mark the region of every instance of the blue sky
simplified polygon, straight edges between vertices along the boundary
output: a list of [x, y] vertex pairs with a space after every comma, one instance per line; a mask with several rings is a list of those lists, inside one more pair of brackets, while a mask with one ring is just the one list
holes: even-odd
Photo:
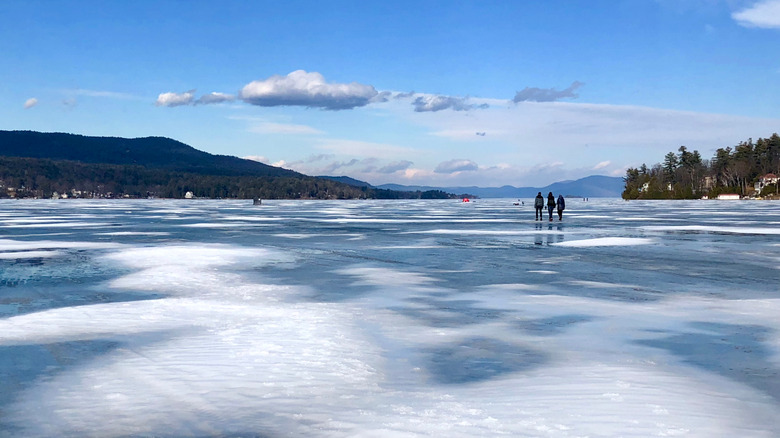
[[251, 158], [314, 175], [347, 175], [373, 183], [500, 186], [535, 186], [595, 174], [623, 176], [627, 167], [662, 161], [664, 154], [684, 144], [710, 158], [716, 148], [780, 132], [780, 0], [714, 0], [380, 1], [54, 1], [6, 0], [0, 3], [0, 129], [46, 131], [122, 137], [167, 136], [208, 152]]

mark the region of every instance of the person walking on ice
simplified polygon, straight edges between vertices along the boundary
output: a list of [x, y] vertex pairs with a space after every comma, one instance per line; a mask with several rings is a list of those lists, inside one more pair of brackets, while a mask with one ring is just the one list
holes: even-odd
[[534, 204], [536, 214], [535, 216], [535, 220], [543, 220], [543, 215], [544, 199], [540, 191], [538, 194], [535, 199]]
[[562, 219], [563, 210], [565, 209], [565, 201], [563, 196], [559, 194], [559, 195], [557, 199], [557, 211], [559, 219], [560, 222]]
[[553, 221], [553, 212], [556, 206], [556, 200], [552, 192], [549, 192], [547, 200], [547, 205], [549, 216], [549, 221]]

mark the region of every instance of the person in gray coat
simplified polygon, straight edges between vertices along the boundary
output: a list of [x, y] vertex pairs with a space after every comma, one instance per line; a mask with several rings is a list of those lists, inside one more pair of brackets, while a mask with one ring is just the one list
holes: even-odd
[[535, 199], [534, 204], [535, 209], [536, 213], [536, 219], [534, 220], [540, 220], [540, 222], [543, 218], [544, 199], [540, 191], [538, 194]]

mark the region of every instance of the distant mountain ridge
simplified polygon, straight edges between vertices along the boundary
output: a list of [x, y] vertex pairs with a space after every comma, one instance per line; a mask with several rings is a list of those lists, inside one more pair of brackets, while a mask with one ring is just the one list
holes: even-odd
[[[321, 178], [339, 182], [350, 185], [351, 186], [360, 188], [365, 187], [373, 187], [372, 185], [366, 182], [359, 180], [346, 176], [317, 176], [317, 178]], [[414, 191], [413, 189], [409, 191]]]
[[131, 138], [86, 136], [66, 133], [49, 133], [30, 131], [0, 131], [0, 198], [59, 198], [63, 197], [98, 198], [131, 197], [198, 198], [333, 199], [446, 199], [458, 196], [438, 191], [397, 191], [357, 185], [355, 180], [345, 177], [351, 184], [332, 179], [313, 177], [290, 170], [232, 156], [210, 154], [170, 138], [158, 137]]
[[307, 177], [300, 173], [233, 156], [217, 155], [198, 150], [181, 142], [165, 137], [124, 138], [116, 137], [97, 137], [63, 133], [49, 133], [30, 131], [0, 131], [0, 156], [34, 158], [123, 165], [138, 165], [150, 168], [201, 174], [229, 176], [296, 177]]
[[[623, 178], [595, 175], [572, 181], [557, 182], [541, 188], [504, 186], [500, 187], [438, 187], [385, 184], [377, 186], [346, 176], [324, 176], [312, 177], [290, 170], [232, 156], [210, 154], [175, 140], [163, 137], [123, 138], [117, 137], [96, 137], [65, 133], [48, 133], [32, 131], [0, 131], [0, 156], [48, 160], [64, 160], [89, 164], [104, 164], [124, 166], [140, 166], [161, 171], [230, 177], [249, 177], [286, 178], [333, 181], [363, 191], [343, 195], [348, 197], [369, 195], [393, 198], [398, 197], [391, 192], [444, 192], [452, 194], [467, 194], [484, 198], [525, 198], [535, 196], [537, 192], [561, 194], [565, 196], [598, 197], [620, 197], [624, 187]], [[313, 194], [323, 188], [314, 188], [311, 196], [321, 196]]]
[[561, 194], [567, 197], [620, 197], [624, 189], [624, 180], [619, 177], [613, 177], [598, 175], [592, 175], [581, 179], [557, 182], [543, 187], [516, 187], [507, 185], [500, 187], [478, 187], [474, 186], [462, 187], [442, 187], [408, 186], [393, 184], [385, 184], [377, 186], [378, 188], [402, 191], [431, 190], [440, 190], [450, 193], [467, 193], [484, 198], [525, 198], [534, 197], [539, 191], [545, 195], [549, 192], [556, 194]]

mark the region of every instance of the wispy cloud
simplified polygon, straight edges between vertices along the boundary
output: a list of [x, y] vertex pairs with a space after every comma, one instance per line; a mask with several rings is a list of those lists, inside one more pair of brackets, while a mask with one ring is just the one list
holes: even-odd
[[[430, 113], [425, 117], [413, 117], [405, 112], [404, 103], [389, 104], [387, 108], [408, 119], [429, 133], [429, 138], [419, 142], [430, 142], [451, 153], [448, 158], [478, 158], [480, 166], [478, 171], [463, 172], [451, 180], [466, 181], [479, 185], [503, 181], [514, 184], [541, 185], [567, 178], [577, 178], [596, 173], [611, 174], [619, 166], [636, 166], [644, 162], [651, 164], [662, 159], [664, 154], [684, 144], [708, 157], [719, 147], [732, 146], [743, 140], [746, 132], [758, 132], [768, 136], [777, 129], [779, 119], [757, 118], [681, 111], [637, 106], [557, 102], [523, 102], [507, 105], [491, 103], [491, 110], [466, 113], [443, 111]], [[407, 183], [418, 182], [440, 185], [449, 181], [449, 174], [433, 172], [442, 158], [432, 162], [432, 156], [398, 155], [389, 160], [412, 159], [416, 165], [406, 173], [416, 179], [407, 179]], [[563, 161], [568, 165], [557, 170], [531, 169], [536, 163], [553, 163]], [[514, 172], [501, 170], [483, 171], [493, 163], [503, 163], [514, 165]], [[488, 137], [477, 136], [474, 132], [488, 132]], [[479, 158], [470, 154], [479, 149]], [[579, 166], [573, 171], [572, 163]], [[484, 143], [489, 137], [489, 147]]]
[[288, 168], [309, 175], [347, 175], [361, 179], [370, 180], [391, 175], [401, 175], [414, 164], [410, 161], [404, 160], [388, 162], [376, 157], [356, 158], [345, 160], [336, 159], [337, 155], [331, 154], [311, 155], [305, 159], [292, 161], [282, 160], [272, 164], [275, 166]]
[[354, 82], [348, 84], [336, 83], [328, 83], [320, 73], [298, 70], [292, 72], [285, 76], [274, 75], [267, 79], [250, 82], [240, 90], [239, 97], [245, 102], [260, 106], [300, 106], [333, 110], [339, 110], [350, 109], [367, 105], [379, 94], [373, 86], [361, 84]]
[[198, 104], [216, 104], [220, 103], [233, 101], [235, 100], [235, 96], [229, 94], [216, 92], [213, 92], [202, 96], [193, 103]]
[[177, 106], [188, 105], [192, 104], [194, 100], [194, 94], [195, 90], [191, 90], [183, 93], [168, 92], [159, 94], [156, 103], [157, 106], [173, 107]]
[[335, 154], [359, 157], [367, 157], [391, 159], [397, 159], [398, 156], [413, 156], [420, 153], [414, 149], [390, 144], [340, 139], [325, 139], [320, 141], [316, 146], [318, 149], [327, 151]]
[[65, 94], [73, 96], [79, 96], [126, 100], [141, 100], [146, 98], [139, 96], [128, 93], [111, 91], [107, 91], [83, 89], [67, 89], [61, 91]]
[[267, 157], [254, 155], [250, 155], [250, 156], [241, 157], [244, 159], [255, 161], [266, 164], [268, 164], [270, 160], [269, 161]]
[[575, 91], [585, 84], [576, 80], [568, 88], [559, 91], [552, 88], [546, 89], [531, 87], [527, 87], [521, 91], [517, 92], [512, 101], [516, 103], [521, 102], [552, 102], [568, 98], [576, 98], [580, 96]]
[[593, 170], [597, 170], [602, 169], [608, 167], [611, 163], [611, 161], [602, 161], [593, 167]]
[[435, 173], [445, 173], [450, 174], [458, 172], [477, 171], [479, 167], [476, 162], [466, 159], [454, 159], [452, 160], [446, 161], [439, 164], [437, 166], [434, 170]]
[[[466, 129], [448, 129], [430, 132], [429, 135], [461, 141], [468, 141], [472, 142], [477, 141], [481, 141], [483, 136], [484, 137], [488, 136], [486, 131], [476, 131], [473, 129], [468, 128]], [[505, 130], [491, 129], [491, 135], [500, 134]]]
[[438, 95], [424, 95], [416, 98], [412, 103], [415, 112], [434, 112], [449, 109], [456, 111], [466, 111], [476, 109], [483, 109], [488, 107], [487, 103], [479, 105], [475, 104], [470, 104], [467, 97], [458, 97]]
[[250, 132], [265, 134], [279, 134], [302, 135], [324, 134], [321, 131], [306, 125], [277, 123], [271, 122], [259, 122], [249, 127]]
[[38, 103], [38, 99], [33, 97], [25, 101], [24, 106], [25, 109], [29, 109], [37, 105]]
[[746, 27], [769, 28], [780, 28], [780, 0], [763, 0], [753, 4], [749, 7], [733, 13], [732, 18], [740, 25]]
[[413, 162], [406, 160], [397, 161], [393, 162], [381, 167], [376, 170], [377, 173], [386, 174], [390, 174], [405, 170], [412, 166]]

